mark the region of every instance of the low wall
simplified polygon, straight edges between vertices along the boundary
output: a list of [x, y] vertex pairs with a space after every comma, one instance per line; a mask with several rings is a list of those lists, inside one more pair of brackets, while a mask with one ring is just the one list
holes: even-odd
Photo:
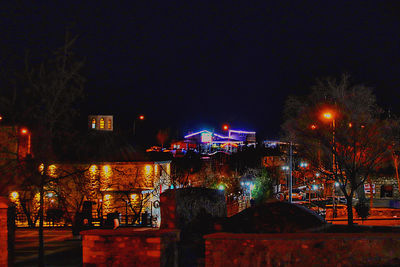
[[148, 267], [159, 266], [177, 266], [178, 262], [177, 242], [179, 241], [179, 230], [141, 230], [125, 229], [121, 228], [116, 230], [90, 230], [81, 232], [82, 238], [83, 260], [83, 266], [91, 267], [94, 266], [100, 267], [119, 266], [144, 266]]
[[1, 198], [0, 199], [0, 266], [8, 266], [8, 239], [7, 220], [7, 212], [8, 206], [5, 201]]
[[226, 217], [226, 206], [224, 193], [219, 190], [214, 189], [190, 187], [190, 188], [167, 190], [161, 194], [160, 198], [161, 216], [162, 217], [160, 229], [185, 229], [195, 220], [203, 216], [207, 213], [213, 217]]
[[220, 267], [233, 266], [349, 266], [380, 266], [383, 264], [387, 264], [395, 266], [400, 264], [400, 233], [356, 233], [352, 234], [344, 233], [303, 233], [281, 234], [245, 234], [218, 233], [205, 236], [206, 252], [206, 266]]
[[[400, 218], [400, 209], [390, 208], [371, 208], [370, 211], [370, 216], [368, 217], [375, 217], [390, 218], [395, 217]], [[337, 217], [346, 217], [347, 219], [347, 207], [342, 207], [344, 208], [337, 209]], [[327, 209], [326, 212], [326, 219], [328, 220], [333, 218], [333, 210], [331, 209]], [[354, 207], [353, 208], [353, 218], [356, 219], [361, 219], [357, 214]]]

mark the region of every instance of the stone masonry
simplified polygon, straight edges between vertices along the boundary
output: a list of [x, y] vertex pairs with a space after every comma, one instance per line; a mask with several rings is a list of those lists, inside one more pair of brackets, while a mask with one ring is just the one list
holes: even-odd
[[148, 267], [169, 266], [177, 266], [178, 262], [178, 256], [176, 244], [179, 239], [179, 231], [175, 230], [136, 230], [125, 228], [114, 230], [90, 230], [81, 232], [82, 237], [83, 257], [83, 267], [96, 266], [96, 267], [127, 266], [144, 266]]

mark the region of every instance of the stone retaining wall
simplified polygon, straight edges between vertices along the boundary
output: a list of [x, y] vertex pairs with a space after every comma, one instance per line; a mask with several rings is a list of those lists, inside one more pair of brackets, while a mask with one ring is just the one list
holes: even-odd
[[82, 236], [83, 260], [83, 266], [89, 267], [94, 266], [98, 267], [123, 266], [144, 266], [148, 267], [159, 266], [177, 266], [178, 262], [177, 242], [179, 241], [179, 231], [175, 230], [135, 230], [127, 228], [121, 229], [114, 230], [92, 230], [80, 232]]
[[206, 266], [220, 267], [233, 266], [326, 266], [381, 266], [385, 264], [396, 266], [400, 265], [400, 233], [304, 233], [280, 234], [245, 234], [218, 233], [205, 236], [206, 244]]

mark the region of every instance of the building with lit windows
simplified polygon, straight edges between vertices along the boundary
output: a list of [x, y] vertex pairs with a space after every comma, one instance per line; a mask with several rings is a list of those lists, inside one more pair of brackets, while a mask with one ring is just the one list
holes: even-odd
[[88, 118], [88, 128], [92, 130], [105, 131], [113, 131], [113, 116], [111, 115], [89, 115]]
[[[158, 226], [160, 222], [159, 197], [161, 192], [171, 187], [170, 175], [171, 161], [158, 158], [137, 151], [124, 137], [113, 131], [112, 116], [89, 116], [90, 128], [96, 130], [81, 134], [80, 141], [71, 154], [65, 154], [56, 161], [38, 166], [38, 174], [46, 172], [48, 176], [54, 178], [54, 182], [45, 185], [45, 214], [54, 210], [63, 211], [63, 217], [59, 225], [70, 224], [80, 214], [91, 223], [99, 225], [106, 220], [109, 213], [119, 213], [122, 225], [142, 223], [145, 214], [147, 221], [146, 225]], [[16, 222], [18, 226], [31, 226], [28, 217], [33, 221], [33, 225], [37, 224], [38, 202], [39, 194], [36, 189], [28, 192], [21, 188], [8, 189], [7, 193], [16, 206], [18, 214]], [[5, 130], [0, 141], [4, 140], [14, 150], [19, 151], [18, 155], [25, 158], [29, 151], [29, 132], [23, 132], [21, 127], [21, 133], [13, 132], [13, 136], [19, 136], [18, 143], [8, 143], [6, 137], [12, 134]], [[103, 134], [103, 128], [111, 128], [109, 134]], [[47, 221], [44, 225], [49, 225], [51, 221]], [[24, 213], [29, 210], [29, 214]]]

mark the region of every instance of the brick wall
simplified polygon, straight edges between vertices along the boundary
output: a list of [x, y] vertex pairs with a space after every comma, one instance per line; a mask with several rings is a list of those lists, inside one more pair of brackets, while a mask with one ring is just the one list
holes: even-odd
[[179, 239], [179, 231], [175, 230], [150, 230], [140, 231], [129, 229], [119, 229], [115, 230], [93, 230], [80, 232], [82, 236], [83, 260], [83, 267], [95, 266], [99, 267], [122, 266], [144, 266], [148, 267], [159, 266], [177, 266], [178, 262], [177, 257], [177, 243]]
[[[370, 211], [370, 216], [368, 217], [374, 217], [391, 218], [395, 217], [400, 218], [400, 209], [390, 208], [371, 208]], [[347, 207], [343, 207], [343, 208], [337, 210], [337, 217], [343, 217], [347, 218]], [[333, 210], [331, 209], [327, 209], [326, 212], [326, 217], [324, 218], [328, 219], [326, 220], [333, 219]], [[355, 208], [353, 206], [353, 218], [356, 219], [361, 219], [356, 212]]]
[[0, 266], [8, 266], [8, 240], [7, 221], [7, 212], [8, 206], [6, 200], [2, 198], [0, 198]]
[[220, 267], [233, 266], [339, 266], [380, 266], [384, 264], [396, 266], [400, 265], [400, 233], [355, 233], [351, 234], [341, 233], [306, 233], [284, 234], [240, 234], [218, 233], [205, 236], [206, 242], [206, 266]]

